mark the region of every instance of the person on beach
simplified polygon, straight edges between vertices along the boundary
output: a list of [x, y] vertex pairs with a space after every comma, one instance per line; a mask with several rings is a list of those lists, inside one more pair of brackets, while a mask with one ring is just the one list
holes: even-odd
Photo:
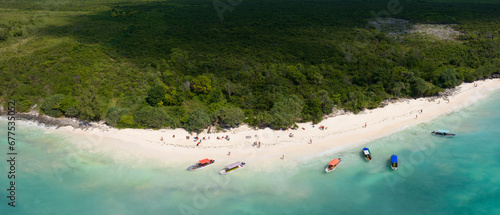
[[258, 143], [258, 148], [262, 147], [261, 146], [261, 143], [259, 141]]
[[312, 144], [312, 139], [310, 139], [310, 144]]
[[227, 152], [229, 153], [226, 155], [230, 156], [231, 154], [231, 152]]
[[175, 134], [171, 137], [175, 138]]
[[418, 119], [418, 115], [417, 114], [415, 119]]
[[160, 140], [163, 142], [163, 138], [162, 136]]
[[367, 127], [367, 123], [365, 121], [365, 127], [364, 125], [365, 129]]
[[196, 146], [200, 146], [198, 145], [202, 142], [201, 141], [197, 143]]
[[282, 154], [281, 159], [284, 160], [285, 156], [283, 155]]

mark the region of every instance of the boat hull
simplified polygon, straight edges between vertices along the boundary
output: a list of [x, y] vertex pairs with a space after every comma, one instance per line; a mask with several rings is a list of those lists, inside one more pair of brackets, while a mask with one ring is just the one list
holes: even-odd
[[449, 133], [451, 134], [446, 134], [438, 133], [434, 131], [430, 133], [435, 136], [446, 137], [455, 137], [456, 135], [457, 134], [453, 134]]
[[243, 168], [244, 168], [244, 166], [240, 166], [237, 168], [233, 169], [229, 171], [226, 171], [226, 169], [221, 170], [219, 173], [223, 175], [229, 174], [239, 170]]
[[202, 166], [195, 165], [188, 167], [187, 171], [188, 170], [191, 171], [198, 170], [202, 169], [213, 164], [212, 162], [211, 164], [209, 164]]
[[200, 165], [200, 163], [198, 163], [194, 165], [187, 168], [187, 170], [191, 171], [196, 170], [202, 169], [215, 163], [215, 160], [211, 160], [211, 163], [203, 164], [205, 165]]

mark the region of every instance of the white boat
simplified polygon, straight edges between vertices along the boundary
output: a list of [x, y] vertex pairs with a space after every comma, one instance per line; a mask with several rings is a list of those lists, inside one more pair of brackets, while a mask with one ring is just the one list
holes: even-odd
[[236, 162], [227, 166], [222, 170], [221, 169], [220, 174], [228, 174], [240, 169], [244, 167], [245, 165], [245, 163], [243, 162]]
[[332, 171], [335, 170], [338, 165], [342, 162], [341, 159], [342, 158], [336, 158], [329, 162], [327, 167], [325, 168], [325, 172], [327, 172], [327, 173]]
[[215, 161], [216, 160], [212, 160], [207, 158], [205, 159], [199, 160], [199, 163], [198, 163], [194, 165], [189, 167], [188, 170], [198, 170], [206, 167], [207, 166], [212, 165]]

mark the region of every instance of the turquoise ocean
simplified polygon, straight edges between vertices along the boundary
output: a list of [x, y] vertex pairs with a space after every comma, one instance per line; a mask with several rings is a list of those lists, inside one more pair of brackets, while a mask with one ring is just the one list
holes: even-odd
[[[366, 144], [372, 152], [373, 160], [369, 163], [362, 158], [361, 147], [347, 149], [339, 153], [323, 155], [304, 161], [278, 161], [272, 168], [246, 168], [232, 174], [223, 176], [217, 173], [225, 164], [217, 163], [200, 171], [188, 172], [184, 164], [158, 164], [155, 160], [139, 159], [117, 160], [106, 154], [100, 154], [73, 144], [70, 136], [46, 134], [47, 128], [35, 126], [17, 126], [16, 189], [16, 208], [8, 206], [7, 190], [9, 181], [7, 177], [9, 166], [7, 162], [7, 122], [4, 118], [0, 119], [0, 159], [0, 214], [124, 214], [198, 214], [221, 215], [229, 214], [248, 215], [275, 214], [500, 214], [500, 92], [496, 91], [492, 96], [464, 109], [419, 125], [403, 129], [398, 132]], [[335, 157], [341, 157], [343, 162], [333, 173], [324, 173], [325, 164]], [[454, 138], [433, 137], [430, 132], [438, 129], [448, 129], [459, 135]], [[394, 172], [389, 166], [389, 158], [393, 153], [399, 156], [400, 168]], [[292, 162], [296, 165], [283, 165]]]

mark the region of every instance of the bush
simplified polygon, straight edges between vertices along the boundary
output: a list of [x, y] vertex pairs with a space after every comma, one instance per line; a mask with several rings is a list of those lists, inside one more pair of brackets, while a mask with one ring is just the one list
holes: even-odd
[[135, 124], [134, 117], [129, 115], [124, 115], [120, 117], [120, 119], [117, 124], [119, 128], [131, 128], [135, 127]]
[[210, 123], [210, 117], [206, 111], [200, 108], [194, 110], [189, 116], [188, 120], [185, 126], [185, 127], [188, 131], [195, 132], [199, 132], [207, 127]]
[[3, 41], [7, 40], [9, 36], [9, 34], [5, 28], [0, 27], [0, 42]]
[[303, 107], [303, 101], [295, 95], [290, 96], [283, 96], [275, 103], [270, 111], [271, 117], [271, 126], [275, 128], [288, 128], [294, 125], [294, 123], [298, 120], [301, 115]]
[[167, 125], [172, 128], [178, 128], [182, 127], [183, 120], [182, 122], [182, 120], [185, 115], [186, 117], [186, 123], [188, 115], [186, 114], [186, 110], [184, 107], [180, 106], [171, 106], [169, 107], [165, 107], [168, 115]]
[[166, 92], [164, 87], [160, 85], [153, 85], [148, 92], [148, 96], [146, 97], [146, 101], [149, 105], [153, 107], [162, 106], [165, 99]]
[[119, 121], [123, 115], [124, 115], [130, 111], [126, 108], [112, 107], [108, 109], [106, 116], [106, 122], [107, 124], [115, 127], [118, 125]]
[[43, 101], [41, 105], [41, 109], [43, 112], [45, 114], [49, 116], [55, 117], [59, 117], [63, 115], [63, 112], [61, 108], [61, 102], [64, 98], [64, 95], [60, 94], [56, 94], [48, 97]]
[[134, 121], [139, 125], [148, 128], [154, 128], [158, 129], [164, 127], [165, 124], [168, 119], [168, 117], [165, 111], [161, 108], [156, 108], [149, 106], [147, 106], [134, 113]]
[[[323, 113], [321, 107], [321, 103], [319, 99], [315, 98], [308, 101], [307, 101], [302, 113], [303, 117], [303, 121], [312, 121], [314, 125], [322, 121], [323, 117]], [[330, 111], [331, 113], [331, 109], [330, 107]]]
[[75, 117], [79, 114], [79, 110], [75, 107], [77, 106], [72, 106], [68, 107], [64, 113], [65, 116], [71, 117]]
[[223, 107], [217, 112], [217, 116], [220, 121], [220, 125], [227, 128], [230, 127], [236, 127], [241, 123], [243, 122], [244, 118], [244, 113], [242, 109], [235, 107]]
[[454, 70], [444, 70], [446, 71], [442, 72], [438, 78], [437, 85], [442, 88], [451, 88], [456, 86], [460, 84], [461, 82], [461, 80], [457, 78], [456, 74]]

